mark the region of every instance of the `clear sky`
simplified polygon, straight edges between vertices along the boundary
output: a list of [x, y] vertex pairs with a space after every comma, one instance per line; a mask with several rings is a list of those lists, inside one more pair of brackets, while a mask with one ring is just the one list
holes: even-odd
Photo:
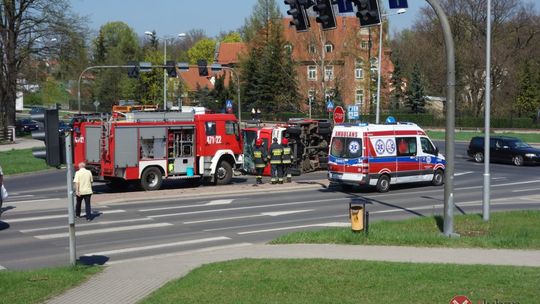
[[[243, 25], [245, 19], [250, 15], [257, 0], [156, 0], [152, 1], [144, 0], [71, 0], [74, 11], [83, 16], [88, 16], [90, 21], [90, 28], [97, 31], [101, 25], [111, 21], [123, 21], [141, 35], [146, 31], [155, 30], [158, 36], [171, 36], [194, 29], [204, 29], [209, 36], [215, 36], [222, 31], [228, 31], [237, 29]], [[389, 17], [391, 26], [391, 33], [411, 26], [421, 7], [427, 6], [427, 2], [422, 0], [409, 0], [409, 10], [404, 14]], [[280, 0], [276, 0], [284, 15], [286, 15], [287, 6]], [[381, 0], [382, 4], [387, 7], [389, 1]]]

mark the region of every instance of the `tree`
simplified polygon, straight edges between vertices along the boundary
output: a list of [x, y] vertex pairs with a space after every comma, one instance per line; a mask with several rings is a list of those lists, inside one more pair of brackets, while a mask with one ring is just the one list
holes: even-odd
[[403, 102], [405, 95], [403, 91], [403, 79], [401, 67], [401, 63], [398, 56], [393, 59], [394, 65], [394, 70], [391, 78], [391, 82], [393, 89], [391, 101], [391, 109], [395, 111], [399, 110], [400, 106]]
[[5, 131], [9, 125], [15, 125], [15, 105], [20, 69], [27, 63], [31, 55], [44, 51], [34, 48], [38, 39], [49, 40], [53, 38], [60, 39], [65, 29], [81, 27], [81, 19], [72, 12], [68, 1], [62, 0], [1, 0], [0, 5], [0, 128]]
[[214, 57], [216, 45], [216, 41], [208, 38], [204, 38], [195, 43], [188, 51], [189, 62], [192, 64], [196, 64], [198, 60], [205, 60], [210, 63], [214, 62]]
[[535, 117], [539, 109], [540, 111], [540, 91], [539, 87], [540, 83], [540, 78], [538, 73], [534, 71], [538, 71], [539, 63], [531, 61], [528, 61], [523, 64], [520, 75], [520, 85], [517, 98], [516, 105], [517, 110], [519, 115]]
[[219, 40], [222, 42], [228, 43], [235, 42], [242, 42], [242, 38], [240, 33], [236, 32], [231, 32], [224, 34]]
[[420, 70], [418, 65], [415, 65], [413, 72], [411, 76], [411, 82], [409, 88], [407, 92], [406, 103], [407, 107], [409, 107], [411, 112], [416, 114], [425, 112], [425, 98], [424, 87], [422, 81]]

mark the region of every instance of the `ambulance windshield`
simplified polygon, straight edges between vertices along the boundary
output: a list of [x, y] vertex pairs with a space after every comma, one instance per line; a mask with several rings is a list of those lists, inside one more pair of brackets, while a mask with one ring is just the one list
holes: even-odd
[[331, 145], [331, 150], [330, 152], [332, 156], [340, 158], [360, 158], [362, 155], [362, 140], [358, 138], [338, 137], [333, 137]]

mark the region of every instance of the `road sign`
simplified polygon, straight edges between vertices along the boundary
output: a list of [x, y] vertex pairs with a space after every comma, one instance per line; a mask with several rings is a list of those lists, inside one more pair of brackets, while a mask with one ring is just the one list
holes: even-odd
[[344, 122], [345, 120], [345, 115], [344, 110], [341, 106], [337, 106], [334, 111], [334, 113], [333, 117], [334, 123], [339, 124]]
[[354, 12], [353, 5], [353, 4], [351, 1], [347, 0], [339, 0], [337, 1], [339, 12], [340, 13], [350, 13]]
[[332, 112], [334, 109], [334, 104], [330, 99], [327, 103], [326, 108], [327, 106], [327, 112]]
[[231, 109], [232, 109], [233, 105], [232, 104], [232, 100], [228, 99], [230, 100], [226, 100], [226, 108]]
[[359, 119], [359, 109], [358, 105], [349, 105], [347, 112], [349, 121], [350, 120], [355, 120]]
[[395, 9], [408, 8], [408, 5], [407, 0], [389, 0], [389, 8], [391, 9]]

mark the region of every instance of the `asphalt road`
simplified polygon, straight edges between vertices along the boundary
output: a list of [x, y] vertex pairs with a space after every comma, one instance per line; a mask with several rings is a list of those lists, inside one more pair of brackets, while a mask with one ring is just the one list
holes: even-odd
[[[247, 243], [264, 243], [288, 232], [332, 226], [349, 226], [348, 213], [348, 204], [366, 201], [372, 221], [442, 214], [443, 200], [443, 188], [422, 184], [395, 186], [387, 193], [381, 194], [366, 188], [346, 193], [339, 187], [327, 187], [319, 184], [325, 177], [324, 171], [295, 178], [299, 182], [296, 189], [280, 190], [279, 186], [252, 187], [245, 184], [254, 182], [252, 177], [242, 177], [235, 179], [235, 185], [222, 187], [205, 186], [197, 188], [195, 194], [177, 197], [153, 198], [145, 192], [131, 191], [121, 195], [131, 199], [127, 202], [94, 206], [96, 215], [92, 223], [77, 219], [77, 254], [84, 263], [111, 263], [128, 259], [147, 259], [155, 256], [222, 246], [236, 246]], [[60, 172], [48, 172], [36, 175], [7, 178], [6, 183], [12, 197], [3, 205], [8, 209], [3, 215], [0, 224], [0, 268], [23, 269], [64, 265], [68, 262], [67, 211], [60, 205], [56, 208], [57, 197], [65, 197], [65, 175]], [[491, 167], [492, 177], [491, 200], [492, 210], [540, 209], [540, 186], [539, 167], [519, 167], [494, 163]], [[455, 213], [481, 212], [483, 174], [483, 164], [477, 164], [464, 158], [463, 143], [457, 146], [454, 186], [454, 196], [457, 207]], [[225, 195], [217, 193], [224, 189], [233, 189], [240, 186], [245, 190]], [[51, 208], [31, 208], [38, 205], [46, 205], [50, 201]], [[99, 191], [109, 191], [106, 186], [98, 186]], [[179, 184], [172, 184], [167, 187], [175, 187]]]

